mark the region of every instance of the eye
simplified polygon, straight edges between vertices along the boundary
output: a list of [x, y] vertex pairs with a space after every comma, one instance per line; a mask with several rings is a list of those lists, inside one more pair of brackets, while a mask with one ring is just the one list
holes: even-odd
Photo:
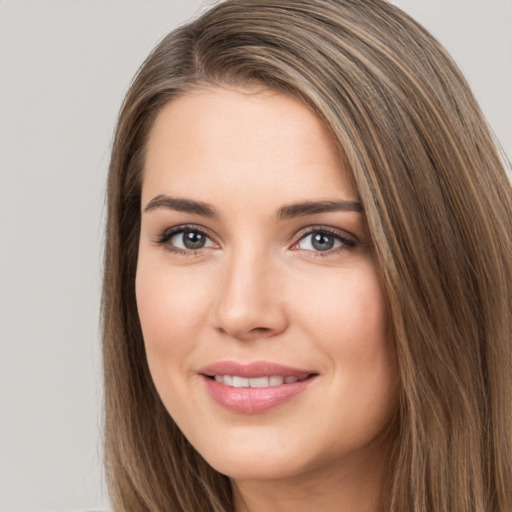
[[195, 250], [203, 248], [208, 246], [211, 241], [205, 234], [199, 231], [187, 229], [181, 232], [179, 232], [170, 237], [169, 242], [176, 247], [191, 250]]
[[172, 252], [181, 253], [189, 253], [212, 247], [216, 247], [217, 245], [204, 231], [196, 227], [179, 226], [166, 231], [156, 242], [157, 244], [166, 246], [166, 248]]
[[355, 247], [357, 242], [341, 235], [328, 230], [324, 230], [316, 229], [318, 230], [313, 230], [302, 236], [299, 241], [295, 244], [294, 248], [302, 250], [320, 252], [326, 252], [335, 250], [344, 247], [348, 248]]

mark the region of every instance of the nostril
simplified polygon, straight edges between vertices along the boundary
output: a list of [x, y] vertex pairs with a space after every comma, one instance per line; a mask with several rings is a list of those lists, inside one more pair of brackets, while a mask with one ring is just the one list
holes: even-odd
[[272, 331], [270, 330], [272, 329], [262, 327], [256, 327], [258, 328], [254, 328], [250, 331], [249, 332], [258, 334], [262, 335]]
[[230, 326], [230, 328], [226, 326], [220, 326], [216, 328], [221, 334], [226, 335], [233, 338], [245, 341], [260, 338], [266, 338], [278, 333], [279, 331], [271, 328], [261, 327], [256, 327], [247, 329], [243, 329], [243, 327], [235, 326]]

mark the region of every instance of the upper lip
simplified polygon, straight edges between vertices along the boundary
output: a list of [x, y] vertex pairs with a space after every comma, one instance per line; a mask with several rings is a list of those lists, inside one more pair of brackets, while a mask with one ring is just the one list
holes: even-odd
[[300, 379], [316, 373], [318, 373], [307, 369], [302, 369], [271, 362], [261, 361], [257, 361], [249, 363], [241, 363], [233, 361], [220, 361], [208, 365], [198, 370], [198, 373], [208, 376], [225, 375], [238, 376], [248, 378], [255, 378], [269, 376], [281, 376], [285, 377], [294, 376]]

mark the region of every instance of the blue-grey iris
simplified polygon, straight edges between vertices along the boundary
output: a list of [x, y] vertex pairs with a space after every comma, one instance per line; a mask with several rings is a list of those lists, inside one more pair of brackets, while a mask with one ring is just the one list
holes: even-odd
[[320, 251], [324, 251], [332, 249], [334, 245], [335, 241], [334, 237], [331, 235], [323, 233], [317, 233], [312, 236], [312, 245], [316, 250]]
[[188, 249], [192, 250], [201, 248], [205, 246], [206, 240], [206, 236], [199, 232], [195, 231], [184, 231], [183, 234], [183, 245]]

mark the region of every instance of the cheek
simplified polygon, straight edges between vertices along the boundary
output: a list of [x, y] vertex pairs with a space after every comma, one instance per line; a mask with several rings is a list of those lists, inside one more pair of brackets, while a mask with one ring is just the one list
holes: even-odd
[[143, 260], [138, 266], [136, 280], [136, 291], [137, 305], [150, 369], [156, 384], [164, 379], [173, 378], [176, 374], [176, 367], [186, 371], [186, 357], [194, 349], [199, 336], [199, 331], [203, 328], [208, 309], [209, 298], [205, 291], [206, 287], [201, 285], [201, 279], [191, 280], [190, 275], [177, 269], [170, 271], [155, 265], [147, 264]]
[[344, 404], [350, 412], [355, 427], [367, 429], [378, 429], [388, 422], [395, 409], [398, 389], [398, 372], [394, 348], [389, 332], [385, 302], [373, 263], [368, 263], [331, 276], [323, 282], [318, 280], [315, 287], [302, 294], [304, 305], [302, 318], [310, 338], [316, 340], [316, 344], [328, 357], [329, 370], [327, 374], [332, 377], [331, 388], [333, 395], [329, 399]]
[[301, 316], [306, 320], [310, 334], [330, 348], [329, 352], [340, 350], [352, 352], [354, 356], [358, 354], [362, 356], [366, 353], [370, 356], [376, 349], [380, 350], [388, 345], [384, 341], [388, 339], [387, 326], [387, 318], [385, 304], [377, 275], [372, 262], [366, 261], [354, 268], [349, 268], [327, 274], [324, 279], [318, 279], [314, 282], [314, 286], [310, 286], [301, 293], [297, 300], [303, 303]]

